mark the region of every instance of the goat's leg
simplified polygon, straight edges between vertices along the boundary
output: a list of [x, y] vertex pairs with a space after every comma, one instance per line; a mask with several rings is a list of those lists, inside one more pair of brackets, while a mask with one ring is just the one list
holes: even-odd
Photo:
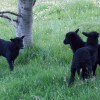
[[75, 77], [76, 68], [71, 68], [71, 74], [68, 85], [69, 86], [74, 83]]
[[12, 61], [13, 63], [14, 66], [14, 60]]
[[84, 82], [84, 80], [89, 78], [90, 76], [89, 69], [88, 71], [87, 67], [83, 68], [82, 67], [82, 72], [81, 76], [83, 80]]
[[81, 77], [83, 80], [84, 82], [85, 78], [85, 71], [87, 71], [83, 68], [82, 67]]
[[[93, 75], [92, 73], [93, 71], [93, 66], [91, 65], [88, 66], [88, 71], [89, 75], [88, 75], [90, 79]], [[95, 71], [94, 70], [94, 72], [95, 72]]]
[[93, 71], [93, 76], [96, 76], [96, 73], [95, 73], [97, 66], [97, 64], [95, 64], [92, 69]]
[[14, 66], [13, 65], [13, 61], [9, 59], [7, 59], [10, 69], [10, 71], [13, 71]]

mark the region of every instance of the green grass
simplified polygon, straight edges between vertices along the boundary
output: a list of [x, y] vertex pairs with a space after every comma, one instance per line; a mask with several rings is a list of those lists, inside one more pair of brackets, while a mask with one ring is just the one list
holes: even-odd
[[[55, 3], [54, 4], [54, 0], [46, 1], [48, 0], [42, 1], [44, 0], [37, 0], [36, 4], [33, 9], [34, 18], [33, 25], [33, 44], [32, 46], [21, 51], [19, 56], [15, 62], [15, 67], [13, 72], [10, 72], [6, 61], [4, 57], [0, 57], [0, 100], [99, 100], [100, 96], [100, 69], [98, 66], [97, 71], [96, 81], [90, 80], [88, 83], [84, 82], [84, 83], [76, 77], [75, 83], [72, 87], [68, 88], [67, 83], [68, 80], [70, 75], [70, 68], [72, 57], [72, 52], [70, 48], [70, 46], [64, 46], [63, 42], [66, 32], [75, 30], [80, 27], [80, 31], [79, 34], [85, 42], [86, 38], [80, 33], [83, 31], [90, 31], [94, 30], [100, 33], [100, 8], [91, 1], [93, 0], [71, 0], [68, 2], [64, 2], [66, 1], [59, 0]], [[0, 19], [0, 38], [2, 38], [8, 40], [13, 37], [14, 37], [16, 31], [12, 25], [4, 19]], [[17, 11], [17, 1], [15, 0], [14, 1], [10, 0], [3, 0], [1, 6], [0, 4], [0, 9], [7, 10]]]

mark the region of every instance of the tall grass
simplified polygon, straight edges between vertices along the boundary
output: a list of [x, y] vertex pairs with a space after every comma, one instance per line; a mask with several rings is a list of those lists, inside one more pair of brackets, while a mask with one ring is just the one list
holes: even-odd
[[[83, 31], [90, 31], [94, 30], [98, 32], [100, 32], [100, 22], [99, 24], [100, 16], [100, 8], [90, 0], [72, 0], [68, 2], [59, 0], [58, 0], [55, 4], [53, 0], [49, 1], [37, 0], [37, 2], [34, 8], [33, 9], [34, 18], [33, 25], [33, 43], [31, 47], [21, 50], [20, 54], [16, 61], [15, 62], [15, 68], [13, 72], [9, 72], [8, 64], [7, 64], [6, 60], [2, 57], [0, 57], [0, 100], [91, 100], [99, 100], [100, 96], [100, 92], [99, 94], [100, 88], [100, 81], [99, 77], [100, 73], [100, 69], [98, 66], [97, 70], [97, 74], [96, 79], [95, 81], [90, 80], [89, 83], [84, 82], [80, 81], [76, 76], [76, 79], [75, 84], [70, 88], [67, 87], [67, 82], [69, 78], [70, 74], [70, 68], [72, 57], [72, 52], [69, 46], [64, 46], [63, 42], [66, 32], [75, 30], [80, 27], [80, 31], [79, 34], [85, 42], [86, 38], [80, 33]], [[9, 40], [10, 38], [15, 36], [15, 30], [13, 26], [3, 19], [0, 19], [0, 38], [6, 39]], [[16, 10], [16, 0], [12, 1], [10, 0], [6, 0], [2, 2], [4, 2], [6, 6], [11, 5], [14, 1], [14, 5], [10, 8], [9, 9], [13, 8], [15, 12]], [[5, 9], [3, 10], [8, 9], [1, 5], [0, 8], [4, 8]]]

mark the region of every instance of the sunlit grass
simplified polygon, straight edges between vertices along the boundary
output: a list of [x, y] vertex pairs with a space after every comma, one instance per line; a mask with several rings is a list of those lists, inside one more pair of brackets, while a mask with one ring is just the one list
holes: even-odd
[[[13, 72], [9, 72], [9, 68], [5, 58], [1, 57], [0, 58], [0, 100], [91, 100], [99, 100], [100, 96], [99, 94], [100, 88], [100, 76], [99, 78], [100, 73], [100, 69], [98, 66], [97, 71], [96, 81], [90, 80], [88, 83], [80, 81], [76, 75], [76, 77], [75, 84], [70, 88], [68, 88], [67, 84], [70, 74], [70, 69], [72, 57], [72, 52], [70, 48], [70, 46], [66, 46], [62, 43], [65, 37], [66, 32], [71, 31], [75, 31], [78, 27], [80, 30], [79, 34], [84, 41], [87, 39], [80, 33], [83, 31], [90, 31], [94, 30], [98, 32], [100, 32], [100, 22], [99, 24], [100, 16], [100, 8], [93, 3], [93, 0], [55, 0], [47, 1], [49, 0], [37, 0], [36, 4], [33, 9], [34, 18], [33, 25], [33, 43], [31, 47], [21, 50], [19, 57], [16, 59], [15, 63], [15, 67]], [[8, 40], [13, 37], [15, 37], [16, 31], [14, 27], [6, 20], [0, 18], [0, 38], [2, 38]], [[17, 0], [11, 1], [13, 0], [3, 0], [0, 5], [1, 10], [6, 10], [17, 11]]]

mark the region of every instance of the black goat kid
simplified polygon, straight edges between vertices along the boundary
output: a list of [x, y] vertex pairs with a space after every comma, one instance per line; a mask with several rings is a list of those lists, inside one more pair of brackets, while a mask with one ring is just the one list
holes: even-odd
[[[63, 41], [65, 45], [69, 44], [70, 45], [73, 52], [74, 54], [76, 51], [76, 50], [82, 47], [84, 47], [86, 42], [85, 42], [79, 37], [78, 33], [79, 29], [77, 29], [74, 33], [73, 31], [71, 32], [66, 33], [66, 35], [64, 41]], [[100, 43], [98, 46], [98, 58], [97, 56], [98, 59], [97, 64], [93, 66], [93, 74], [95, 77], [96, 74], [95, 73], [97, 66], [98, 63], [100, 66]]]
[[13, 39], [9, 39], [12, 41], [6, 41], [2, 39], [0, 39], [0, 55], [6, 58], [9, 64], [10, 70], [12, 71], [14, 67], [14, 61], [17, 57], [19, 53], [19, 50], [23, 48], [23, 40], [24, 36], [20, 37], [17, 37]]
[[76, 51], [76, 50], [84, 46], [85, 45], [85, 41], [84, 43], [83, 41], [77, 34], [79, 30], [78, 28], [74, 33], [73, 31], [71, 32], [66, 33], [66, 34], [65, 38], [63, 42], [65, 45], [70, 44], [71, 48], [74, 54]]
[[85, 47], [79, 48], [74, 54], [71, 67], [71, 74], [69, 82], [69, 85], [71, 85], [74, 81], [76, 70], [78, 74], [79, 75], [80, 75], [80, 71], [82, 68], [82, 76], [83, 80], [89, 78], [92, 74], [92, 70], [93, 66], [97, 63], [98, 46], [98, 40], [99, 34], [96, 32], [91, 32], [88, 34], [84, 32], [83, 31], [83, 36], [84, 34], [87, 38], [88, 36], [87, 41]]

